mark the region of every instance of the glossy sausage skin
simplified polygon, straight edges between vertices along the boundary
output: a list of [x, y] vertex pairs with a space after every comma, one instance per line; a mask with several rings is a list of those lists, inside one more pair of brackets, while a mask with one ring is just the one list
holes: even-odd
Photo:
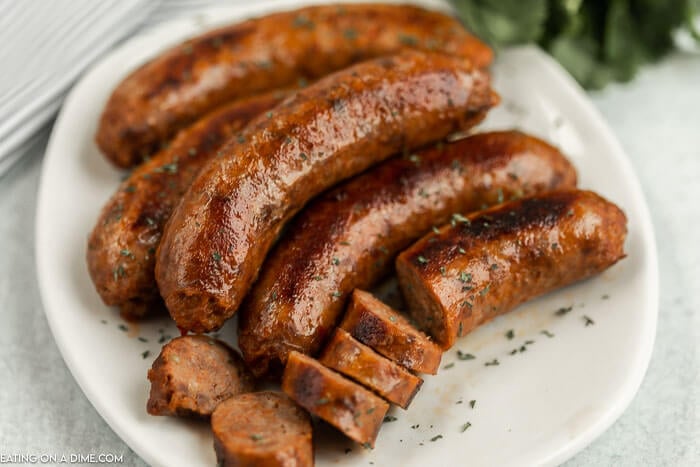
[[148, 378], [151, 383], [150, 396], [147, 405], [147, 410], [150, 415], [195, 416], [206, 417], [210, 416], [219, 403], [228, 398], [238, 394], [254, 391], [254, 379], [245, 367], [240, 355], [224, 343], [207, 336], [199, 335], [180, 337], [172, 340], [164, 346], [148, 373]]
[[314, 415], [324, 420], [337, 428], [347, 436], [360, 444], [373, 447], [385, 415], [389, 408], [389, 404], [378, 396], [325, 366], [316, 360], [297, 352], [291, 352], [282, 378], [282, 389], [289, 397]]
[[492, 58], [491, 50], [468, 32], [453, 17], [413, 6], [360, 4], [315, 6], [271, 15], [220, 28], [189, 40], [167, 51], [130, 74], [113, 92], [103, 112], [96, 138], [99, 147], [112, 162], [121, 167], [133, 166], [155, 151], [177, 131], [223, 103], [258, 93], [296, 84], [300, 80], [315, 79], [363, 60], [411, 49], [440, 52], [470, 60], [478, 68], [488, 66]]
[[556, 189], [576, 187], [575, 169], [558, 150], [543, 141], [516, 131], [503, 131], [477, 134], [458, 141], [429, 148], [403, 158], [394, 159], [348, 182], [311, 203], [295, 221], [265, 262], [259, 278], [240, 310], [239, 343], [245, 359], [258, 375], [269, 370], [274, 375], [284, 363], [287, 353], [292, 349], [314, 355], [337, 323], [350, 293], [357, 288], [365, 289], [374, 285], [391, 270], [395, 256], [432, 227], [446, 222], [453, 213], [476, 210], [504, 199]]
[[404, 316], [369, 293], [359, 289], [354, 289], [350, 301], [339, 327], [345, 330], [355, 338], [391, 360], [415, 372], [431, 374], [437, 374], [443, 351], [431, 339], [412, 325]]
[[343, 329], [337, 328], [319, 358], [319, 362], [329, 368], [339, 372], [377, 393], [390, 403], [398, 405], [403, 409], [407, 408], [420, 388], [423, 381], [399, 365], [380, 355], [367, 346], [359, 342]]
[[250, 124], [242, 136], [242, 143], [232, 140], [223, 151], [222, 157], [214, 159], [199, 175], [171, 217], [157, 253], [156, 276], [160, 291], [174, 320], [182, 330], [200, 332], [218, 329], [236, 311], [255, 278], [266, 254], [285, 223], [313, 197], [340, 181], [356, 174], [406, 148], [413, 148], [444, 137], [455, 131], [469, 128], [481, 120], [497, 98], [490, 89], [488, 75], [465, 62], [445, 55], [405, 52], [398, 55], [367, 61], [328, 76], [296, 93], [273, 110]]
[[220, 146], [242, 129], [250, 120], [268, 110], [287, 96], [290, 92], [274, 92], [229, 104], [214, 112], [178, 134], [171, 144], [132, 172], [105, 206], [88, 240], [87, 259], [88, 268], [95, 287], [106, 305], [119, 307], [123, 316], [128, 319], [139, 319], [154, 309], [163, 309], [155, 280], [155, 251], [160, 239], [163, 227], [177, 204], [200, 170], [216, 153]]
[[626, 235], [626, 217], [618, 207], [592, 192], [571, 190], [544, 194], [500, 205], [491, 209], [469, 215], [463, 220], [443, 227], [436, 233], [430, 233], [398, 256], [396, 264], [399, 281], [415, 322], [446, 349], [451, 347], [457, 339], [482, 324], [530, 299], [602, 272], [625, 256], [623, 249]]
[[235, 396], [219, 404], [212, 416], [211, 421], [218, 467], [313, 467], [314, 462], [311, 419], [306, 412], [282, 393], [266, 391]]

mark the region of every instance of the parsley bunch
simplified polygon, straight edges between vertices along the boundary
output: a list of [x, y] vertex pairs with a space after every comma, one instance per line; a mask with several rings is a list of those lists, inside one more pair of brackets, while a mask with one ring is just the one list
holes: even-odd
[[641, 65], [658, 59], [674, 47], [673, 33], [680, 28], [685, 28], [696, 40], [700, 40], [700, 33], [693, 25], [694, 16], [700, 9], [700, 0], [451, 0], [461, 18], [469, 29], [496, 48], [504, 45], [533, 42], [538, 44], [546, 50], [557, 60], [585, 87], [591, 89], [601, 88], [611, 81], [629, 81]]

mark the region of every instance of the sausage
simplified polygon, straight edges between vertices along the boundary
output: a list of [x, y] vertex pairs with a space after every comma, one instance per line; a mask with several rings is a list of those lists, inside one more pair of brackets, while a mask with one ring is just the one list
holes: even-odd
[[348, 182], [311, 203], [292, 224], [263, 265], [260, 276], [240, 310], [239, 343], [245, 360], [258, 376], [267, 372], [274, 376], [283, 365], [288, 351], [293, 349], [315, 356], [340, 318], [348, 297], [354, 288], [366, 289], [375, 285], [391, 270], [395, 256], [434, 226], [447, 222], [451, 213], [470, 211], [514, 197], [560, 188], [574, 188], [576, 183], [576, 170], [558, 150], [541, 140], [516, 131], [502, 131], [477, 134], [449, 144], [439, 144], [403, 158], [394, 159]]
[[311, 413], [334, 426], [354, 441], [372, 448], [385, 415], [389, 408], [389, 404], [378, 396], [337, 373], [327, 368], [317, 361], [303, 354], [292, 351], [289, 356], [282, 380], [282, 390], [292, 399]]
[[314, 463], [311, 419], [308, 414], [285, 395], [279, 392], [265, 391], [234, 396], [218, 405], [211, 418], [211, 424], [214, 436], [214, 444], [218, 465], [226, 467], [312, 467]]
[[319, 362], [329, 368], [343, 374], [378, 394], [389, 402], [406, 409], [422, 385], [423, 380], [415, 376], [399, 365], [380, 355], [368, 347], [359, 342], [342, 329], [338, 328], [328, 342], [319, 358]]
[[626, 232], [626, 217], [618, 207], [592, 192], [570, 190], [539, 195], [505, 204], [461, 218], [424, 237], [398, 256], [396, 264], [400, 287], [406, 298], [414, 321], [446, 349], [451, 347], [457, 338], [465, 335], [478, 326], [530, 299], [602, 272], [625, 256], [623, 249]]
[[152, 415], [192, 416], [209, 417], [220, 402], [235, 395], [252, 391], [254, 387], [254, 379], [245, 367], [240, 355], [224, 343], [207, 336], [199, 335], [177, 337], [166, 344], [148, 372], [148, 378], [151, 383], [150, 396], [147, 405], [147, 412]]
[[114, 90], [103, 111], [96, 136], [97, 144], [107, 158], [120, 167], [133, 166], [155, 151], [177, 131], [225, 102], [318, 78], [357, 62], [407, 49], [433, 50], [470, 60], [478, 68], [487, 66], [492, 60], [492, 51], [463, 28], [456, 19], [440, 13], [406, 5], [365, 5], [316, 6], [270, 15], [217, 29], [191, 39], [170, 49], [133, 72]]
[[333, 185], [406, 148], [413, 148], [472, 126], [482, 119], [497, 98], [490, 88], [488, 75], [466, 62], [445, 55], [405, 52], [398, 55], [367, 61], [328, 76], [299, 91], [269, 113], [258, 118], [247, 127], [241, 144], [230, 140], [222, 157], [214, 160], [201, 172], [171, 217], [157, 252], [156, 275], [158, 286], [172, 317], [182, 330], [197, 332], [216, 330], [234, 314], [258, 273], [265, 256], [284, 225], [311, 198]]
[[140, 319], [154, 309], [163, 309], [154, 276], [155, 252], [165, 223], [185, 191], [203, 166], [215, 155], [220, 146], [239, 131], [253, 118], [277, 104], [289, 92], [274, 92], [267, 94], [231, 103], [205, 117], [190, 127], [181, 131], [169, 146], [139, 167], [126, 179], [105, 206], [88, 240], [87, 259], [89, 273], [97, 290], [105, 304], [119, 307], [123, 316], [129, 320]]
[[339, 327], [345, 330], [358, 340], [393, 361], [413, 371], [430, 374], [437, 374], [442, 355], [442, 349], [438, 346], [427, 336], [411, 324], [404, 316], [381, 301], [368, 292], [356, 289], [352, 294], [347, 310]]

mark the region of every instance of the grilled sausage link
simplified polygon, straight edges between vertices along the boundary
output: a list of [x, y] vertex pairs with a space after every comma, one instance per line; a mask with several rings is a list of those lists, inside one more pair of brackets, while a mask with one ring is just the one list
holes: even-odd
[[623, 247], [626, 234], [626, 217], [618, 207], [590, 191], [564, 191], [540, 195], [502, 205], [467, 216], [453, 225], [448, 225], [426, 236], [398, 256], [396, 264], [400, 285], [416, 323], [446, 349], [451, 347], [457, 339], [481, 324], [511, 310], [525, 301], [601, 272], [625, 257]]
[[346, 299], [354, 289], [372, 287], [391, 270], [395, 256], [432, 227], [446, 222], [452, 213], [470, 211], [514, 197], [561, 188], [573, 188], [576, 183], [575, 169], [557, 149], [538, 139], [513, 130], [477, 134], [453, 143], [432, 147], [403, 158], [394, 159], [348, 182], [311, 203], [293, 223], [265, 262], [259, 278], [240, 310], [239, 344], [245, 359], [258, 376], [269, 372], [272, 377], [278, 375], [290, 349], [315, 355], [340, 318]]
[[184, 193], [201, 169], [216, 153], [220, 146], [246, 125], [251, 119], [269, 109], [290, 93], [284, 92], [275, 92], [229, 104], [203, 118], [192, 126], [180, 132], [170, 145], [134, 171], [121, 185], [105, 206], [88, 240], [87, 262], [90, 275], [97, 290], [105, 304], [119, 307], [123, 316], [128, 319], [139, 319], [154, 309], [163, 309], [154, 276], [155, 252], [165, 223]]
[[488, 74], [465, 61], [440, 54], [405, 53], [367, 61], [328, 76], [296, 93], [273, 110], [250, 124], [242, 135], [243, 142], [231, 141], [224, 150], [223, 157], [215, 159], [203, 170], [185, 195], [169, 221], [157, 253], [156, 276], [160, 291], [174, 320], [181, 329], [196, 332], [216, 330], [235, 313], [254, 280], [265, 257], [284, 224], [314, 196], [333, 185], [406, 148], [413, 148], [444, 137], [455, 131], [469, 128], [481, 120], [498, 98], [490, 89]]
[[282, 393], [266, 391], [234, 396], [221, 403], [212, 414], [211, 421], [218, 466], [227, 467], [313, 467], [314, 463], [311, 420], [308, 414]]
[[300, 80], [315, 79], [359, 61], [411, 49], [441, 52], [470, 60], [478, 68], [487, 66], [492, 60], [492, 51], [468, 32], [453, 17], [413, 6], [360, 4], [315, 6], [271, 15], [220, 28], [189, 40], [167, 51], [130, 74], [113, 92], [103, 112], [96, 137], [98, 145], [110, 161], [121, 167], [133, 166], [155, 151], [177, 131], [223, 103], [254, 94], [295, 84]]

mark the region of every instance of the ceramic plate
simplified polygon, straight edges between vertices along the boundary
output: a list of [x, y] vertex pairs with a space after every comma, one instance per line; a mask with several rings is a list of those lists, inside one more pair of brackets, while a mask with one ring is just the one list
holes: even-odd
[[[374, 450], [366, 450], [343, 439], [323, 424], [317, 436], [317, 465], [391, 465], [414, 466], [439, 465], [552, 465], [564, 461], [601, 434], [626, 408], [641, 383], [652, 350], [658, 306], [658, 276], [653, 235], [649, 214], [637, 179], [618, 142], [579, 87], [556, 63], [534, 47], [502, 51], [494, 68], [495, 87], [502, 96], [502, 105], [490, 115], [483, 128], [520, 128], [550, 140], [568, 154], [579, 171], [581, 187], [592, 189], [619, 204], [628, 216], [627, 258], [600, 276], [538, 299], [464, 337], [443, 358], [443, 367], [437, 376], [427, 376], [423, 387], [407, 412], [394, 408], [381, 431]], [[85, 75], [68, 96], [54, 127], [43, 167], [37, 217], [37, 267], [45, 311], [57, 343], [70, 370], [92, 404], [124, 441], [148, 463], [158, 466], [215, 465], [212, 438], [207, 423], [148, 416], [145, 409], [149, 386], [145, 375], [163, 342], [178, 333], [167, 318], [136, 325], [121, 322], [116, 311], [104, 306], [92, 286], [85, 264], [86, 239], [101, 209], [124, 174], [111, 167], [99, 153], [93, 141], [99, 114], [111, 91], [130, 70], [169, 45], [214, 24], [300, 4], [288, 2], [258, 2], [222, 10], [207, 11], [193, 17], [163, 25], [123, 44]], [[221, 337], [235, 344], [235, 319], [221, 331]], [[475, 355], [473, 360], [458, 360], [457, 349]], [[563, 316], [555, 311], [571, 307]]]

